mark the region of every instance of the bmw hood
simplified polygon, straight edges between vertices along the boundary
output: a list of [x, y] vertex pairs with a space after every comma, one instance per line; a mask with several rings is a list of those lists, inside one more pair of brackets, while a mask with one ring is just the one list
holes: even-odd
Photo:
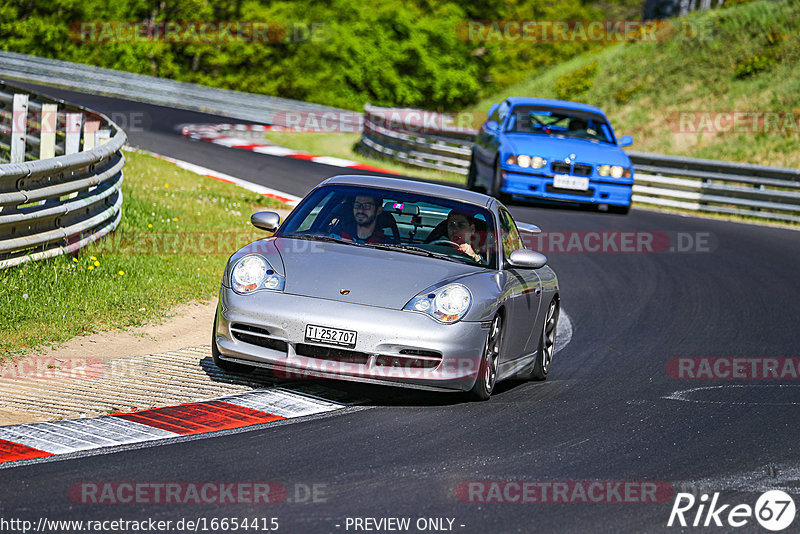
[[619, 165], [626, 167], [630, 167], [630, 158], [619, 146], [606, 143], [590, 141], [584, 139], [562, 138], [545, 135], [514, 133], [505, 133], [504, 137], [509, 144], [509, 148], [516, 154], [526, 154], [532, 156], [539, 156], [549, 160], [562, 161], [574, 154], [574, 161], [580, 163]]
[[285, 293], [395, 309], [401, 309], [412, 298], [422, 291], [444, 280], [456, 279], [483, 270], [477, 267], [444, 260], [411, 254], [335, 243], [292, 239], [276, 238], [275, 244], [283, 261], [286, 278]]

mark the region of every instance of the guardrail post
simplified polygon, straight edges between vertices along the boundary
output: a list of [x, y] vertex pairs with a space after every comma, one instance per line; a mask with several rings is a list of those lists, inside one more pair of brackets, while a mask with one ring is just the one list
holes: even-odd
[[56, 126], [57, 124], [57, 104], [43, 104], [41, 114], [40, 154], [39, 159], [45, 159], [55, 157]]
[[10, 158], [10, 163], [23, 163], [25, 160], [25, 154], [27, 123], [28, 99], [28, 94], [14, 94], [13, 100], [12, 121], [12, 130]]
[[84, 124], [83, 147], [83, 151], [92, 150], [96, 145], [96, 134], [100, 126], [100, 121], [88, 121]]
[[82, 114], [78, 113], [67, 113], [65, 122], [66, 126], [65, 149], [65, 155], [73, 154], [79, 152], [80, 148], [80, 138], [82, 118]]
[[95, 137], [97, 146], [101, 146], [109, 141], [111, 137], [111, 132], [106, 129], [102, 129], [97, 132]]

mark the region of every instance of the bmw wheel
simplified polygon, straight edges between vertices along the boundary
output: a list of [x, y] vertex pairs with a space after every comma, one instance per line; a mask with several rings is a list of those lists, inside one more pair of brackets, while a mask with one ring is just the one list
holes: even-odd
[[550, 302], [545, 318], [535, 360], [530, 373], [530, 378], [537, 380], [546, 380], [554, 351], [556, 331], [560, 308], [556, 298]]
[[467, 175], [467, 179], [466, 186], [468, 190], [475, 191], [477, 190], [476, 183], [477, 173], [477, 169], [475, 161], [475, 156], [473, 151], [470, 158], [470, 162]]
[[497, 379], [499, 364], [499, 358], [502, 344], [503, 330], [502, 319], [500, 315], [496, 315], [492, 321], [483, 354], [480, 363], [478, 375], [475, 384], [469, 393], [469, 397], [473, 400], [483, 401], [488, 400], [494, 389]]
[[494, 176], [492, 188], [492, 196], [499, 200], [505, 204], [509, 204], [511, 199], [510, 195], [502, 192], [501, 189], [503, 183], [502, 170], [500, 166], [499, 160], [496, 160], [494, 168]]
[[630, 205], [611, 205], [613, 206], [609, 206], [609, 212], [617, 214], [624, 215], [628, 214], [630, 209]]

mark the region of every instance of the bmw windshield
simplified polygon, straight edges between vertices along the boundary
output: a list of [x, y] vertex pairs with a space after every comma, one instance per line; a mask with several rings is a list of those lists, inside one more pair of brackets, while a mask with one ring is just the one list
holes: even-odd
[[519, 105], [513, 108], [506, 128], [507, 132], [536, 134], [584, 139], [614, 144], [615, 140], [610, 127], [605, 119], [600, 115], [578, 110]]

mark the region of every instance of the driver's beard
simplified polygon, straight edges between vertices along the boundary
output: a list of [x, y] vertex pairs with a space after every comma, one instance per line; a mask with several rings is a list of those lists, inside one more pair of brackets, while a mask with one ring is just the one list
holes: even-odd
[[368, 217], [364, 222], [360, 222], [356, 221], [356, 225], [359, 227], [368, 227], [373, 224], [373, 223], [376, 219], [377, 215], [375, 215]]

